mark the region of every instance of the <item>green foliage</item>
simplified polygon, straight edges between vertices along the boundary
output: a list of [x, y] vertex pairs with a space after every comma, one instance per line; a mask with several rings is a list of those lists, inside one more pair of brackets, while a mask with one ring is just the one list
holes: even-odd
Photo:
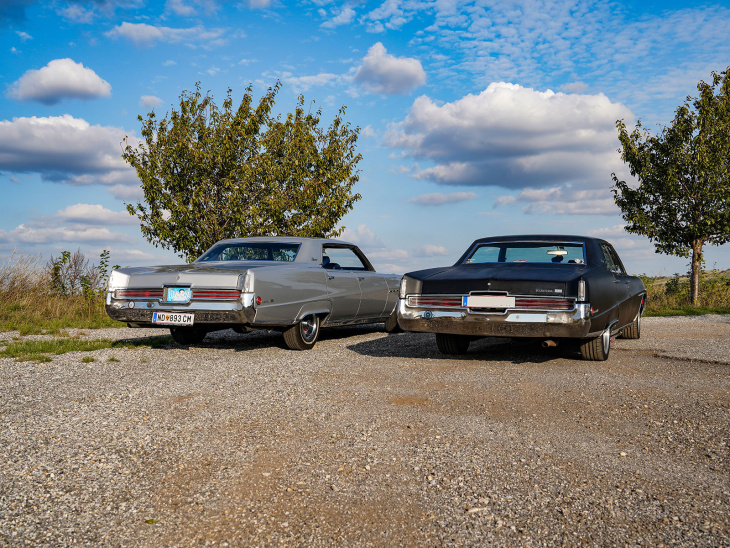
[[361, 196], [351, 192], [359, 177], [356, 167], [362, 156], [355, 152], [359, 130], [342, 121], [346, 108], [341, 108], [327, 130], [320, 127], [321, 111], [306, 111], [304, 98], [300, 96], [294, 111], [283, 118], [271, 114], [280, 84], [268, 89], [257, 106], [253, 106], [252, 87], [248, 87], [238, 108], [234, 111], [230, 88], [221, 110], [209, 95], [202, 96], [199, 82], [193, 93], [182, 92], [180, 108], [159, 121], [153, 111], [144, 120], [141, 115], [143, 141], [135, 147], [126, 137], [122, 157], [137, 171], [144, 193], [144, 201], [127, 205], [128, 212], [140, 218], [142, 235], [154, 245], [172, 249], [188, 260], [193, 260], [217, 241], [224, 238], [260, 235], [337, 236], [344, 228], [335, 226]]
[[670, 277], [653, 277], [641, 276], [647, 290], [647, 306], [645, 316], [667, 316], [713, 314], [730, 314], [730, 271], [711, 271], [702, 273], [700, 281], [700, 296], [696, 305], [692, 305], [690, 292], [691, 276], [676, 273]]
[[727, 70], [719, 74], [712, 72], [712, 83], [699, 82], [699, 98], [687, 97], [686, 103], [676, 110], [673, 122], [656, 136], [643, 131], [640, 120], [633, 132], [629, 133], [623, 120], [617, 122], [622, 159], [639, 182], [638, 188], [634, 188], [613, 174], [615, 202], [621, 208], [627, 231], [646, 236], [654, 243], [657, 252], [684, 257], [692, 256], [692, 278], [690, 288], [692, 304], [698, 304], [700, 272], [703, 264], [702, 251], [705, 244], [720, 245], [730, 241], [730, 117], [730, 81]]
[[117, 327], [125, 325], [108, 317], [104, 307], [104, 292], [109, 269], [103, 262], [109, 252], [102, 252], [100, 266], [90, 265], [80, 250], [73, 254], [66, 251], [57, 259], [53, 259], [44, 265], [38, 257], [19, 254], [14, 254], [0, 263], [0, 331], [18, 330], [21, 334], [42, 333], [58, 333], [62, 328], [75, 327], [89, 328], [108, 327]]

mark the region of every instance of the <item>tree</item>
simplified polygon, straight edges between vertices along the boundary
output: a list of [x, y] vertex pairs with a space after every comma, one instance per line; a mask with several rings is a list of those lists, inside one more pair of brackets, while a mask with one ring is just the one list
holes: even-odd
[[239, 107], [234, 112], [230, 88], [221, 110], [209, 95], [202, 96], [198, 82], [194, 93], [183, 92], [180, 97], [180, 108], [159, 121], [154, 112], [137, 118], [142, 124], [142, 141], [134, 147], [125, 136], [122, 158], [136, 170], [144, 193], [144, 201], [126, 205], [129, 213], [139, 218], [143, 235], [154, 245], [174, 250], [190, 262], [219, 239], [258, 235], [278, 235], [320, 237], [339, 235], [344, 228], [335, 226], [362, 196], [352, 193], [352, 187], [359, 180], [357, 164], [363, 157], [355, 151], [359, 131], [343, 121], [345, 107], [341, 108], [327, 130], [320, 127], [321, 110], [305, 112], [304, 97], [299, 95], [295, 110], [283, 119], [271, 113], [280, 85], [277, 81], [254, 108], [251, 85], [247, 88]]
[[695, 98], [688, 96], [684, 105], [677, 108], [673, 122], [656, 136], [643, 132], [640, 120], [631, 134], [622, 120], [617, 121], [621, 158], [629, 167], [631, 175], [638, 179], [639, 187], [633, 187], [613, 174], [615, 203], [621, 208], [627, 231], [646, 236], [654, 243], [656, 252], [685, 257], [691, 256], [691, 303], [698, 305], [700, 275], [703, 264], [703, 248], [705, 244], [720, 245], [730, 241], [730, 88], [729, 69], [719, 74], [712, 72], [712, 83], [698, 82], [699, 97]]

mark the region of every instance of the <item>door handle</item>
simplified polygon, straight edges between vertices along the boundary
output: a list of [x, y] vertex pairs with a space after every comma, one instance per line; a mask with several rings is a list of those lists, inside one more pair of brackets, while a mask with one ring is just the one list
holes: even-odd
[[327, 275], [327, 279], [330, 280], [335, 279], [335, 276], [333, 276]]

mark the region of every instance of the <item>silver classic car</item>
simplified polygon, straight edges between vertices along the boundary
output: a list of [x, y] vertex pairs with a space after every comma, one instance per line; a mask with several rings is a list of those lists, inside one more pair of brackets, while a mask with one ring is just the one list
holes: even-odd
[[133, 327], [168, 327], [176, 342], [185, 345], [201, 342], [208, 332], [230, 328], [242, 333], [260, 329], [282, 330], [288, 348], [302, 350], [311, 348], [318, 339], [321, 327], [383, 322], [389, 333], [398, 329], [395, 312], [400, 275], [377, 273], [363, 253], [355, 245], [337, 240], [293, 237], [256, 237], [221, 240], [191, 264], [167, 266], [122, 268], [111, 272], [105, 304], [108, 315]]
[[544, 346], [553, 346], [562, 340], [571, 339], [578, 341], [582, 358], [590, 360], [608, 359], [612, 337], [619, 335], [632, 339], [640, 338], [641, 316], [645, 306], [646, 292], [642, 279], [627, 274], [614, 248], [606, 241], [589, 237], [553, 235], [493, 236], [476, 240], [453, 266], [407, 273], [402, 280], [398, 310], [399, 325], [407, 331], [436, 333], [437, 348], [444, 354], [464, 354], [473, 339], [490, 336], [540, 339]]

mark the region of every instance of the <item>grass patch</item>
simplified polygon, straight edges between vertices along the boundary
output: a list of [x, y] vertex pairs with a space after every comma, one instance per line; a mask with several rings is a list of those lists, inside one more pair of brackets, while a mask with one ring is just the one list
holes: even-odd
[[[165, 347], [172, 342], [172, 338], [168, 336], [159, 336], [136, 340], [113, 341], [108, 339], [81, 340], [70, 338], [39, 340], [12, 341], [3, 348], [0, 348], [0, 358], [14, 358], [18, 361], [48, 362], [52, 360], [51, 356], [64, 354], [70, 352], [88, 352], [108, 348], [136, 348], [140, 347], [157, 348]], [[85, 357], [82, 361], [86, 363], [96, 360], [92, 357]], [[119, 361], [111, 358], [107, 361]]]
[[99, 290], [76, 293], [64, 293], [54, 289], [53, 275], [47, 264], [42, 263], [40, 257], [17, 254], [13, 254], [0, 264], [0, 331], [20, 331], [21, 335], [45, 333], [55, 334], [66, 328], [88, 328], [121, 327], [126, 324], [110, 319], [105, 311], [103, 290]]
[[84, 356], [86, 357], [82, 358], [82, 363], [91, 363], [96, 361], [96, 359], [94, 357], [90, 356]]
[[653, 277], [641, 276], [647, 289], [647, 303], [645, 316], [687, 316], [711, 314], [730, 314], [730, 270], [713, 270], [703, 272], [700, 281], [700, 301], [698, 306], [691, 306], [690, 301], [690, 282], [688, 276], [676, 274], [671, 277]]

